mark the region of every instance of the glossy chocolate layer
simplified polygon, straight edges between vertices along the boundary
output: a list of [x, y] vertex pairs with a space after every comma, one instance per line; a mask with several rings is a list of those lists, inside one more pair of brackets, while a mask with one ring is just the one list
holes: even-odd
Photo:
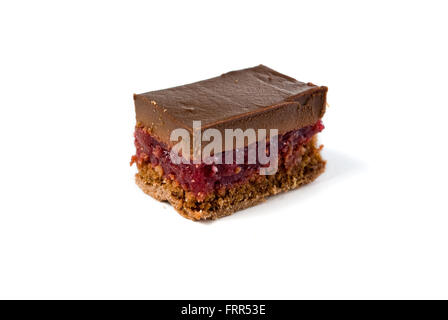
[[151, 134], [167, 145], [172, 147], [176, 142], [170, 142], [171, 131], [178, 128], [185, 128], [192, 134], [192, 121], [202, 121], [202, 130], [214, 128], [224, 133], [224, 129], [278, 129], [281, 134], [315, 124], [325, 113], [327, 87], [300, 82], [292, 78], [277, 72], [263, 65], [231, 72], [203, 81], [177, 87], [134, 95], [137, 124], [147, 128]]

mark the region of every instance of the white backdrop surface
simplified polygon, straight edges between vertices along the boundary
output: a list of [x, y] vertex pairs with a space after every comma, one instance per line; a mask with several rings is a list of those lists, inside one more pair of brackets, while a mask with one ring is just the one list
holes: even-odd
[[[180, 298], [191, 299], [290, 298], [448, 298], [448, 234], [446, 122], [448, 112], [446, 93], [447, 59], [447, 5], [441, 1], [279, 1], [273, 2], [149, 1], [14, 1], [0, 4], [0, 144], [0, 298]], [[327, 171], [314, 183], [296, 191], [274, 197], [266, 203], [212, 223], [194, 223], [179, 216], [174, 209], [143, 194], [132, 181], [136, 169], [127, 165], [134, 151], [133, 140], [134, 113], [132, 94], [188, 83], [261, 63], [303, 81], [329, 86], [328, 107], [320, 140], [325, 146], [323, 154], [328, 161]]]

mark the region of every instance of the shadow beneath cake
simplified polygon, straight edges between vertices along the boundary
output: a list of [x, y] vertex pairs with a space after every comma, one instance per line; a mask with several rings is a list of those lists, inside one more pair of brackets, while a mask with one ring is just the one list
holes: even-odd
[[361, 160], [353, 157], [353, 156], [346, 154], [330, 149], [323, 148], [322, 152], [322, 156], [327, 162], [326, 169], [324, 173], [315, 182], [323, 180], [326, 181], [331, 180], [345, 176], [350, 176], [359, 173], [363, 171], [367, 168], [367, 164]]
[[201, 221], [201, 224], [207, 225], [215, 223], [220, 220], [224, 219], [226, 220], [253, 217], [257, 215], [281, 215], [281, 210], [292, 205], [296, 205], [302, 201], [306, 201], [319, 199], [323, 188], [330, 188], [336, 184], [335, 182], [360, 173], [367, 168], [366, 163], [349, 155], [333, 150], [325, 148], [322, 152], [322, 156], [327, 162], [325, 171], [314, 181], [308, 184], [302, 186], [294, 190], [284, 192], [268, 197], [266, 201], [255, 206], [236, 212], [229, 216], [216, 220], [209, 220]]

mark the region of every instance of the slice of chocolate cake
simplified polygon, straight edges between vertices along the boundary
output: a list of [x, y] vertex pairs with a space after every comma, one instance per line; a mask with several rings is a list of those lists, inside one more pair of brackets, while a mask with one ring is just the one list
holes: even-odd
[[314, 180], [325, 169], [325, 162], [320, 155], [315, 135], [323, 129], [321, 119], [325, 112], [327, 87], [300, 82], [261, 65], [256, 67], [227, 73], [215, 78], [173, 88], [134, 95], [137, 124], [135, 130], [136, 153], [130, 162], [137, 164], [136, 182], [144, 192], [161, 201], [168, 201], [181, 215], [192, 220], [213, 219], [228, 215], [261, 202], [269, 196], [301, 186]]

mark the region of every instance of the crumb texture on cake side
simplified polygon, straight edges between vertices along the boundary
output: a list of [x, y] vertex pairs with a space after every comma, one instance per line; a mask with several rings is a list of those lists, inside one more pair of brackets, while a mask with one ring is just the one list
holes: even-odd
[[136, 183], [145, 193], [160, 201], [168, 201], [183, 217], [196, 221], [202, 220], [215, 219], [230, 215], [237, 211], [253, 206], [263, 201], [268, 197], [282, 192], [297, 188], [313, 181], [324, 171], [326, 162], [321, 157], [320, 153], [321, 147], [317, 146], [317, 136], [304, 145], [305, 151], [300, 162], [291, 169], [287, 170], [281, 165], [275, 175], [256, 175], [247, 181], [225, 190], [218, 191], [209, 195], [202, 201], [198, 201], [194, 194], [187, 192], [174, 180], [167, 179], [158, 169], [147, 163], [138, 165], [138, 172], [136, 176]]

